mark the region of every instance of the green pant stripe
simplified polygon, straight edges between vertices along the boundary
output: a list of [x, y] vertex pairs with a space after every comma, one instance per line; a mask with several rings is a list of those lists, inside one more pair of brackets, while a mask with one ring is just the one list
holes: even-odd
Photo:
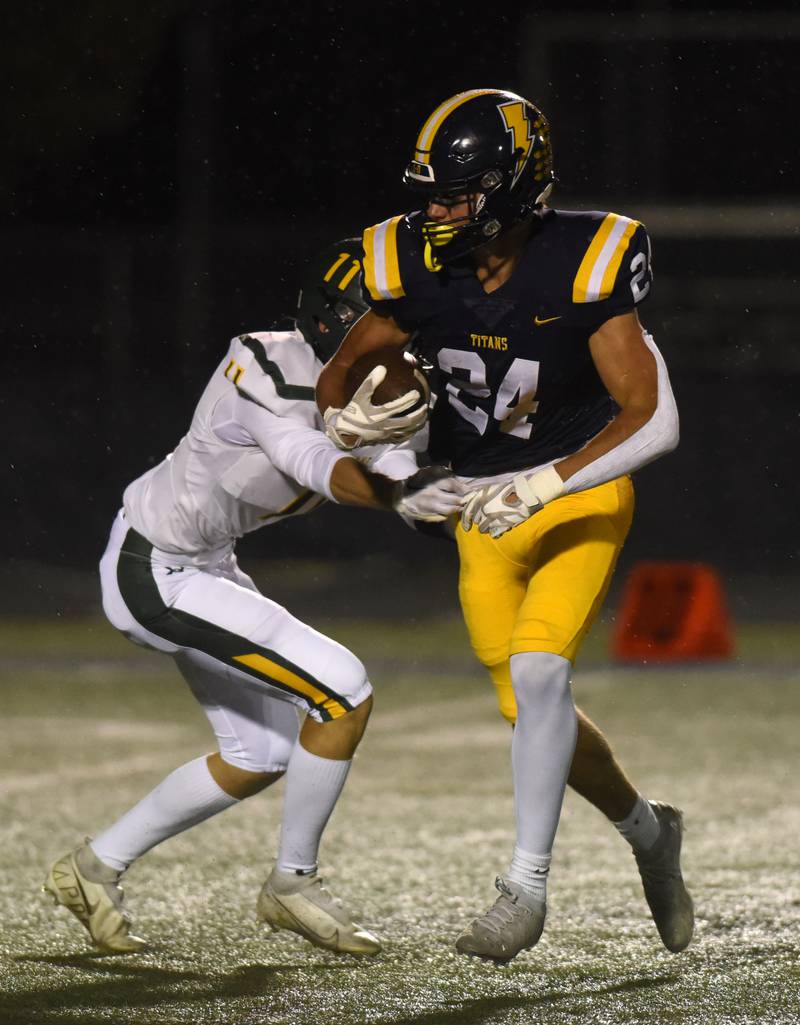
[[153, 546], [133, 529], [129, 529], [120, 551], [117, 569], [117, 579], [121, 594], [130, 612], [140, 624], [155, 635], [180, 646], [200, 650], [261, 682], [266, 679], [276, 688], [297, 697], [316, 709], [325, 721], [333, 718], [328, 710], [286, 684], [235, 660], [235, 656], [253, 653], [260, 654], [304, 679], [348, 711], [353, 707], [347, 700], [330, 689], [306, 671], [274, 651], [261, 646], [218, 625], [186, 612], [168, 607], [163, 601], [153, 576], [150, 558]]

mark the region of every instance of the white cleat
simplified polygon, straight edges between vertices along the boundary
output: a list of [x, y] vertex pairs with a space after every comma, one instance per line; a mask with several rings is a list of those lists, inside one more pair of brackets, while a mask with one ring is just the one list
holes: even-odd
[[685, 949], [691, 941], [694, 927], [694, 911], [692, 899], [683, 881], [680, 865], [680, 858], [683, 830], [682, 814], [677, 808], [651, 800], [651, 804], [661, 828], [659, 836], [652, 848], [646, 851], [634, 851], [648, 905], [662, 941], [667, 949], [676, 953]]
[[546, 915], [546, 904], [531, 895], [515, 882], [498, 877], [494, 883], [500, 894], [492, 907], [474, 921], [456, 940], [456, 950], [460, 953], [500, 964], [508, 963], [523, 950], [532, 948], [541, 937]]
[[299, 875], [274, 868], [260, 891], [257, 906], [257, 915], [275, 930], [285, 929], [298, 933], [316, 946], [337, 952], [358, 955], [377, 955], [382, 949], [377, 937], [352, 920], [344, 906], [326, 890], [317, 874]]
[[84, 845], [58, 859], [52, 866], [42, 889], [52, 896], [56, 904], [66, 907], [88, 931], [94, 945], [104, 952], [117, 953], [133, 953], [145, 949], [146, 941], [130, 933], [131, 919], [123, 904], [123, 891], [119, 883], [121, 874], [100, 861], [93, 852], [87, 839]]

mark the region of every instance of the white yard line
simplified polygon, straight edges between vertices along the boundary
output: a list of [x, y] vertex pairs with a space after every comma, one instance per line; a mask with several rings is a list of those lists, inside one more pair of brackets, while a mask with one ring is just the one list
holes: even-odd
[[97, 719], [84, 716], [42, 716], [8, 716], [5, 721], [20, 731], [31, 733], [53, 731], [84, 740], [89, 736], [104, 739], [114, 739], [136, 741], [145, 740], [150, 741], [184, 737], [192, 730], [190, 726], [181, 722], [165, 722], [157, 720]]
[[92, 765], [70, 768], [65, 768], [46, 773], [5, 776], [0, 784], [0, 796], [9, 796], [13, 794], [33, 791], [53, 787], [60, 787], [67, 782], [74, 783], [84, 781], [97, 783], [126, 776], [140, 772], [151, 771], [157, 768], [156, 761], [152, 755], [135, 757], [111, 763], [104, 766]]

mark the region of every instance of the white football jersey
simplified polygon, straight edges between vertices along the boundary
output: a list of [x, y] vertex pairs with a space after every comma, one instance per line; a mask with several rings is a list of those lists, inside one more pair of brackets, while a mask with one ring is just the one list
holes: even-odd
[[[244, 534], [288, 516], [306, 513], [331, 497], [328, 483], [335, 463], [344, 456], [324, 435], [324, 423], [316, 405], [314, 388], [322, 365], [299, 331], [261, 332], [236, 337], [212, 376], [196, 408], [189, 431], [166, 459], [129, 485], [122, 500], [128, 523], [160, 550], [194, 556], [199, 564], [213, 557]], [[417, 466], [412, 451], [376, 445], [357, 453], [371, 468], [398, 479], [413, 473]]]

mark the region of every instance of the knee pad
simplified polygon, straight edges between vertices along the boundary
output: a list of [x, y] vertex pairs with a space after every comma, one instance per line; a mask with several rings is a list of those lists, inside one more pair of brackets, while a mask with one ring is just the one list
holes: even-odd
[[264, 750], [255, 749], [251, 750], [231, 749], [224, 745], [220, 744], [219, 753], [222, 760], [227, 764], [250, 773], [285, 773], [292, 747], [282, 751], [271, 745]]
[[364, 701], [372, 691], [364, 664], [352, 653], [348, 649], [343, 649], [338, 652], [336, 657], [331, 659], [324, 677], [321, 681], [330, 689], [354, 706]]
[[324, 703], [328, 710], [329, 715], [323, 715], [319, 707], [312, 704], [308, 708], [308, 714], [318, 722], [322, 722], [329, 718], [337, 718], [356, 708], [370, 697], [373, 690], [363, 663], [347, 649], [337, 644], [338, 651], [335, 658], [330, 661], [323, 676], [318, 677], [325, 690], [333, 696], [331, 700]]
[[515, 700], [519, 709], [528, 708], [535, 710], [545, 704], [557, 703], [567, 700], [572, 704], [571, 685], [571, 675], [572, 665], [566, 658], [546, 652], [524, 652], [512, 656], [510, 662], [510, 670]]

